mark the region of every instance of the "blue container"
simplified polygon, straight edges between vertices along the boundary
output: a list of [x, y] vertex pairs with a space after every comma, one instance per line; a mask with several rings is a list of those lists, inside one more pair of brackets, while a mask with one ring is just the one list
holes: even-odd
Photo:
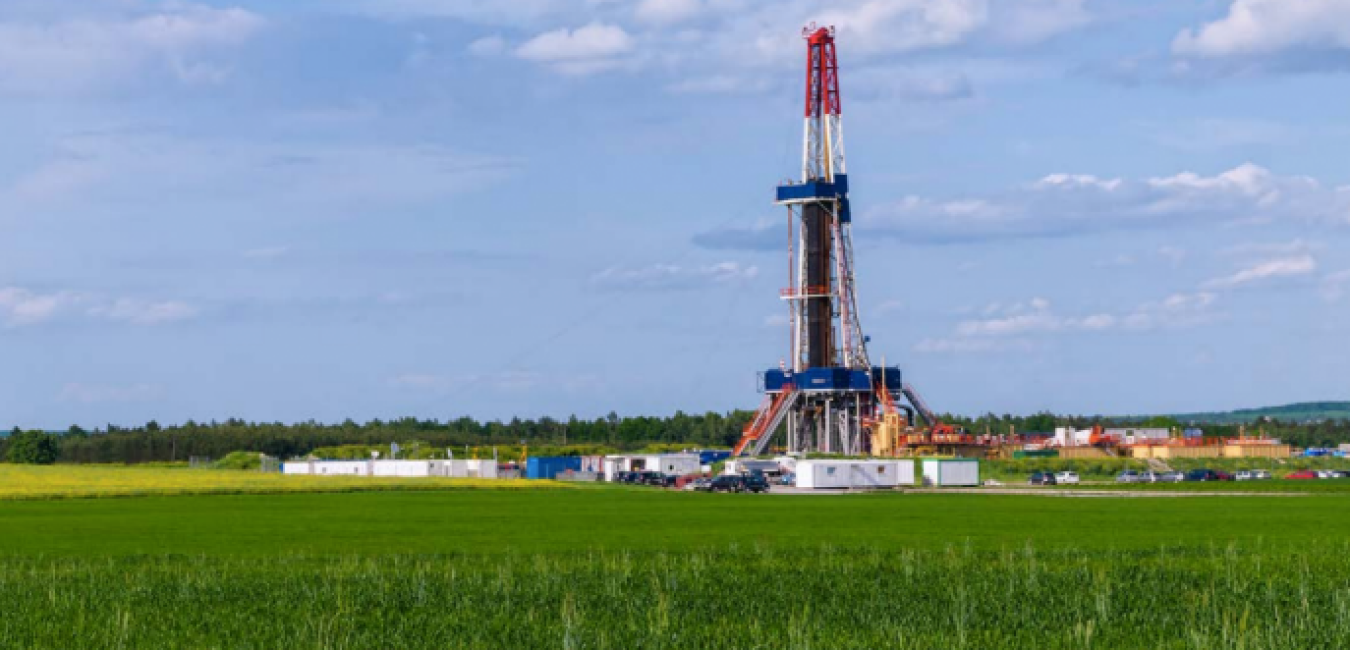
[[581, 458], [577, 456], [566, 456], [564, 457], [528, 457], [526, 465], [526, 479], [552, 479], [568, 470], [581, 471]]
[[699, 450], [700, 465], [709, 465], [729, 458], [731, 455], [731, 450]]

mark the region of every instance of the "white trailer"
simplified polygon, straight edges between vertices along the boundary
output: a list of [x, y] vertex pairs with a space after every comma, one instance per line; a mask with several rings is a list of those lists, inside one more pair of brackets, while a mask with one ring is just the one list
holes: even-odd
[[374, 476], [385, 477], [415, 477], [448, 476], [448, 469], [444, 461], [430, 460], [377, 460], [372, 462]]
[[806, 489], [888, 489], [900, 486], [913, 486], [915, 477], [913, 461], [904, 460], [801, 460], [796, 463], [796, 487]]
[[940, 487], [947, 486], [958, 487], [979, 486], [979, 462], [975, 459], [923, 459], [923, 481], [925, 485]]
[[606, 481], [615, 481], [619, 472], [634, 471], [655, 471], [663, 474], [679, 476], [699, 473], [701, 469], [698, 454], [638, 454], [636, 455], [618, 455], [606, 456], [603, 461], [603, 470]]
[[488, 460], [298, 460], [283, 463], [283, 473], [289, 475], [371, 476], [384, 477], [443, 477], [466, 478], [498, 478], [496, 461]]
[[451, 474], [454, 476], [461, 476], [471, 478], [487, 478], [494, 479], [498, 478], [498, 466], [497, 461], [490, 459], [465, 460], [466, 465], [464, 474]]

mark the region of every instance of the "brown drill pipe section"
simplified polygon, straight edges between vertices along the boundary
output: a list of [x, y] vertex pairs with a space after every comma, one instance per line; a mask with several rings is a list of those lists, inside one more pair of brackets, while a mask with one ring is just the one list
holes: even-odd
[[[831, 252], [833, 245], [830, 215], [820, 204], [807, 204], [803, 212], [803, 226], [805, 238], [806, 275], [805, 284], [814, 293], [818, 287], [831, 287]], [[808, 368], [835, 367], [833, 356], [834, 345], [832, 339], [833, 329], [832, 299], [828, 296], [807, 298], [807, 328]]]

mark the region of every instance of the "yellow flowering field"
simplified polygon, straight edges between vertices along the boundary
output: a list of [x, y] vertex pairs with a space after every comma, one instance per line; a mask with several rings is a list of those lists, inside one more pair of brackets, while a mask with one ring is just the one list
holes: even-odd
[[252, 471], [97, 465], [69, 465], [39, 466], [0, 464], [0, 500], [79, 498], [165, 495], [282, 493], [293, 492], [340, 492], [394, 490], [505, 489], [570, 489], [571, 485], [549, 480], [443, 478], [416, 478], [285, 475]]

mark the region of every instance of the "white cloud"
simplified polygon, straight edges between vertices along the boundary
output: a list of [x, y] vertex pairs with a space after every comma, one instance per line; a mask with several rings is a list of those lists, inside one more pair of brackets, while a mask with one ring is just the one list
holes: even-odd
[[1078, 316], [1065, 316], [1056, 312], [1049, 301], [1041, 298], [1009, 304], [993, 303], [983, 310], [985, 318], [960, 322], [949, 337], [925, 339], [916, 346], [915, 351], [929, 353], [958, 353], [997, 352], [1012, 349], [1031, 349], [1047, 337], [1071, 334], [1117, 331], [1144, 331], [1168, 328], [1194, 327], [1212, 322], [1218, 315], [1212, 310], [1218, 295], [1208, 292], [1178, 293], [1157, 302], [1148, 302], [1118, 313], [1097, 312]]
[[638, 19], [646, 22], [660, 24], [672, 24], [684, 21], [697, 16], [703, 9], [702, 2], [698, 0], [640, 0], [634, 12]]
[[814, 18], [819, 25], [835, 26], [839, 38], [855, 51], [866, 53], [895, 53], [953, 45], [962, 42], [974, 32], [986, 25], [989, 18], [989, 8], [986, 0], [868, 0], [847, 8], [826, 10]]
[[58, 396], [59, 401], [87, 403], [151, 401], [160, 398], [163, 392], [161, 387], [149, 384], [117, 385], [72, 382], [64, 385]]
[[734, 262], [722, 262], [709, 265], [691, 267], [669, 264], [657, 264], [636, 268], [612, 267], [595, 275], [590, 281], [598, 287], [614, 290], [663, 290], [686, 289], [712, 285], [741, 283], [758, 277], [758, 268]]
[[12, 287], [0, 287], [0, 320], [7, 326], [13, 327], [38, 324], [52, 319], [63, 309], [80, 300], [77, 296], [68, 292], [58, 292], [39, 294], [23, 288]]
[[52, 23], [0, 23], [0, 92], [27, 94], [53, 94], [97, 91], [133, 80], [140, 74], [155, 69], [169, 74], [185, 83], [218, 82], [228, 73], [228, 65], [214, 55], [247, 41], [265, 25], [262, 17], [241, 8], [217, 9], [201, 5], [170, 3], [150, 13], [63, 21]]
[[1092, 16], [1085, 6], [1085, 0], [1024, 0], [1020, 2], [991, 2], [991, 6], [996, 12], [992, 21], [995, 33], [1003, 39], [1016, 43], [1037, 43], [1062, 33], [1079, 28], [1091, 22]]
[[0, 322], [9, 327], [32, 326], [48, 322], [67, 315], [73, 316], [81, 312], [87, 317], [139, 325], [156, 325], [190, 319], [197, 315], [198, 309], [181, 301], [158, 301], [129, 298], [110, 298], [67, 291], [38, 293], [23, 287], [0, 287]]
[[857, 228], [904, 236], [911, 241], [954, 241], [1077, 234], [1140, 227], [1158, 228], [1207, 222], [1262, 222], [1282, 219], [1350, 224], [1350, 192], [1343, 188], [1327, 188], [1314, 179], [1297, 176], [1280, 176], [1251, 163], [1209, 177], [1186, 171], [1172, 176], [1141, 179], [1102, 178], [1083, 174], [1049, 174], [1030, 186], [988, 196], [941, 199], [913, 196], [869, 210], [858, 219]]
[[501, 35], [492, 35], [480, 38], [471, 42], [467, 48], [470, 54], [483, 57], [496, 56], [504, 53], [507, 48], [507, 42]]
[[1258, 263], [1228, 276], [1207, 281], [1203, 286], [1207, 288], [1233, 288], [1275, 278], [1283, 278], [1309, 275], [1315, 272], [1317, 268], [1316, 260], [1310, 255], [1304, 254], [1291, 257], [1274, 259]]
[[198, 309], [191, 305], [180, 301], [148, 301], [125, 298], [120, 298], [110, 303], [91, 307], [89, 311], [90, 315], [111, 320], [137, 325], [159, 325], [191, 319], [199, 313]]
[[622, 27], [595, 22], [574, 30], [560, 29], [538, 35], [516, 48], [515, 54], [521, 58], [549, 65], [558, 71], [569, 74], [586, 74], [612, 68], [622, 63], [620, 57], [634, 50], [634, 40]]
[[1140, 305], [1118, 320], [1119, 325], [1130, 330], [1150, 330], [1164, 328], [1192, 327], [1210, 323], [1219, 316], [1212, 310], [1219, 296], [1213, 293], [1201, 291], [1194, 293], [1182, 293], [1172, 294], [1160, 302], [1151, 302]]
[[1173, 53], [1203, 57], [1219, 57], [1269, 55], [1291, 50], [1343, 49], [1350, 48], [1350, 4], [1342, 0], [1233, 0], [1226, 16], [1197, 28], [1184, 30], [1173, 40]]

